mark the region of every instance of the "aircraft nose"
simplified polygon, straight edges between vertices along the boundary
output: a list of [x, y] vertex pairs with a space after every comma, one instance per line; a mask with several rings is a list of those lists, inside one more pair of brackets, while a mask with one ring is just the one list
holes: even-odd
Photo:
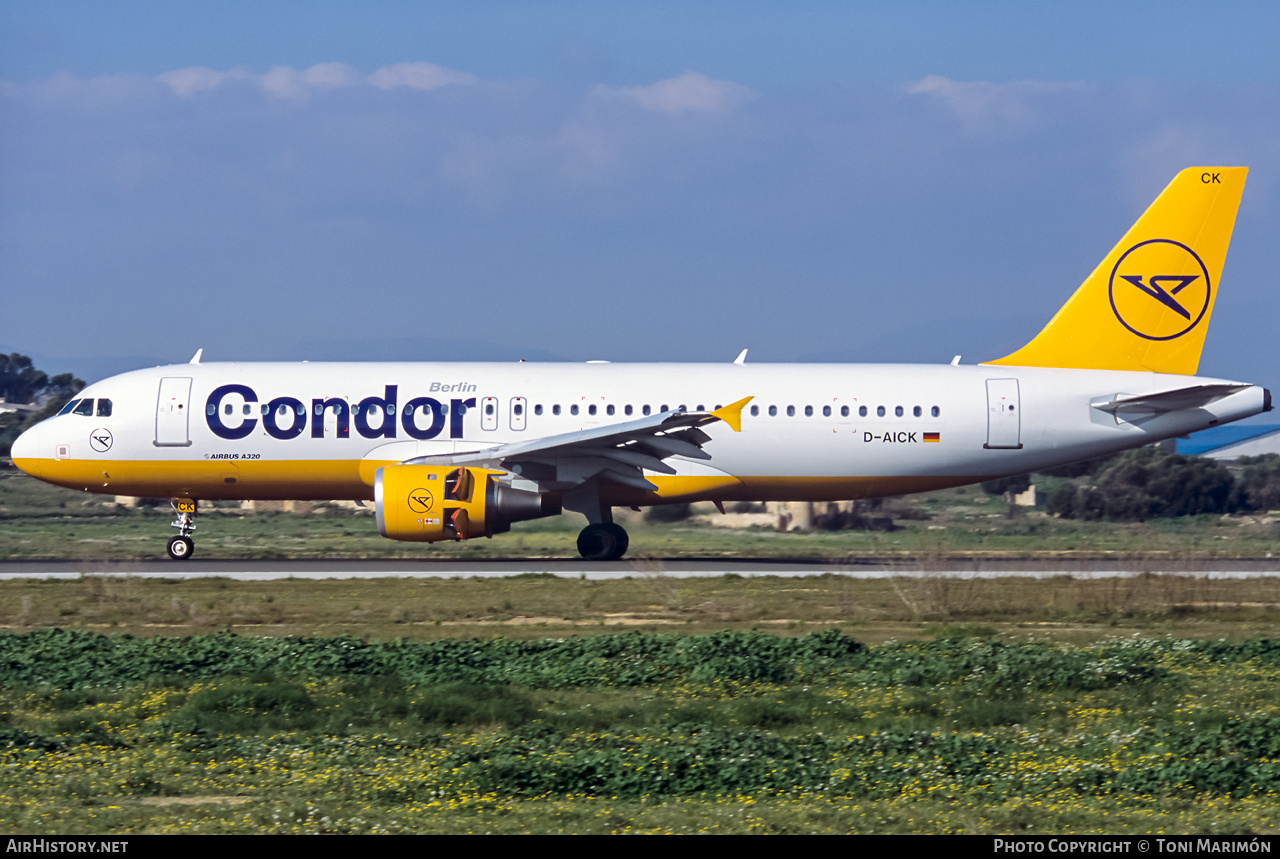
[[10, 454], [12, 460], [16, 466], [24, 472], [35, 477], [39, 477], [36, 461], [40, 454], [40, 438], [42, 434], [40, 426], [35, 426], [22, 433], [12, 444]]

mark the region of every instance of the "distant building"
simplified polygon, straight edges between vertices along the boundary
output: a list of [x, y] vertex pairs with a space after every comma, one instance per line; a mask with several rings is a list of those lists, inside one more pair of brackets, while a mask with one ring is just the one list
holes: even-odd
[[1176, 449], [1178, 454], [1202, 456], [1222, 461], [1231, 461], [1243, 456], [1258, 456], [1270, 453], [1280, 454], [1280, 425], [1252, 425], [1238, 426], [1233, 425], [1212, 428], [1194, 434], [1188, 439], [1178, 439]]
[[1006, 499], [1011, 503], [1018, 506], [1032, 507], [1043, 506], [1047, 499], [1045, 493], [1038, 490], [1034, 484], [1030, 484], [1025, 491], [1018, 493], [1006, 492]]
[[41, 405], [30, 403], [24, 404], [8, 402], [5, 398], [0, 397], [0, 414], [7, 413], [18, 413], [28, 415], [40, 411]]

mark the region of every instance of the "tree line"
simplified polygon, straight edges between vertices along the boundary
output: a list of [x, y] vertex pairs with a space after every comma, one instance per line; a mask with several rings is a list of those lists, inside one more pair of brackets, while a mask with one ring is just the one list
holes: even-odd
[[1229, 467], [1213, 459], [1169, 453], [1159, 447], [1145, 447], [1097, 459], [1076, 463], [1036, 475], [1023, 475], [982, 483], [984, 490], [992, 494], [1023, 491], [1034, 481], [1048, 485], [1045, 511], [1058, 516], [1089, 521], [1144, 521], [1148, 519], [1194, 515], [1268, 511], [1280, 508], [1280, 454], [1240, 458]]
[[39, 405], [38, 409], [33, 413], [10, 412], [0, 413], [0, 456], [8, 456], [13, 442], [25, 429], [56, 413], [87, 384], [69, 372], [51, 376], [35, 367], [31, 358], [15, 352], [7, 355], [0, 354], [0, 398], [9, 403]]

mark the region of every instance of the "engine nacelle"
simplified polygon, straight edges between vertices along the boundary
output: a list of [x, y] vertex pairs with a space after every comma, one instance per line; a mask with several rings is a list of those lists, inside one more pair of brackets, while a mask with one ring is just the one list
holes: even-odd
[[512, 522], [557, 515], [561, 512], [560, 504], [540, 492], [512, 488], [499, 480], [502, 472], [479, 468], [425, 465], [392, 465], [378, 469], [375, 474], [375, 500], [378, 529], [382, 536], [403, 541], [434, 542], [446, 540], [463, 540], [506, 532]]

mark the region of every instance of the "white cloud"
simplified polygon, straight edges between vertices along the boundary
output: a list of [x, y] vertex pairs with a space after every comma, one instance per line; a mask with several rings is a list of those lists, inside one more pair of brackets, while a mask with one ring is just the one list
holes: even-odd
[[687, 71], [676, 77], [667, 79], [646, 86], [622, 87], [597, 86], [594, 91], [595, 96], [603, 99], [632, 101], [647, 110], [672, 115], [695, 112], [710, 113], [728, 112], [754, 98], [755, 93], [747, 87], [727, 81], [715, 80], [693, 71]]
[[248, 73], [239, 68], [228, 71], [220, 71], [205, 67], [190, 67], [162, 73], [156, 77], [180, 97], [188, 98], [198, 93], [216, 89], [231, 80], [246, 80], [251, 77]]
[[59, 71], [48, 78], [20, 83], [7, 81], [0, 85], [0, 94], [12, 98], [29, 98], [48, 103], [79, 104], [83, 106], [122, 106], [143, 101], [157, 89], [153, 79], [133, 74], [109, 74], [90, 77], [77, 77], [66, 71]]
[[319, 63], [306, 70], [303, 74], [303, 79], [307, 85], [321, 89], [334, 88], [353, 85], [359, 82], [360, 76], [357, 70], [347, 64], [338, 62]]
[[259, 84], [267, 93], [278, 98], [286, 98], [301, 99], [310, 94], [303, 74], [290, 67], [276, 67], [259, 78]]
[[1020, 125], [1033, 116], [1037, 106], [1045, 97], [1083, 90], [1083, 84], [1076, 82], [1058, 82], [1034, 80], [1015, 81], [1004, 84], [984, 81], [965, 82], [952, 80], [938, 75], [929, 75], [920, 81], [906, 86], [908, 94], [929, 96], [939, 101], [962, 122], [973, 127], [996, 125]]
[[368, 77], [368, 82], [375, 87], [386, 90], [402, 87], [427, 91], [453, 84], [475, 84], [479, 79], [468, 73], [459, 72], [426, 62], [398, 63], [397, 64], [381, 68]]
[[478, 82], [477, 76], [425, 62], [402, 63], [382, 68], [365, 77], [351, 66], [336, 61], [314, 65], [302, 71], [286, 66], [278, 66], [261, 75], [254, 75], [240, 68], [224, 71], [203, 67], [190, 67], [162, 73], [156, 77], [180, 97], [189, 98], [221, 87], [226, 84], [244, 82], [257, 86], [274, 98], [303, 99], [318, 91], [365, 85], [387, 90], [399, 87], [427, 91], [454, 84], [472, 84]]

